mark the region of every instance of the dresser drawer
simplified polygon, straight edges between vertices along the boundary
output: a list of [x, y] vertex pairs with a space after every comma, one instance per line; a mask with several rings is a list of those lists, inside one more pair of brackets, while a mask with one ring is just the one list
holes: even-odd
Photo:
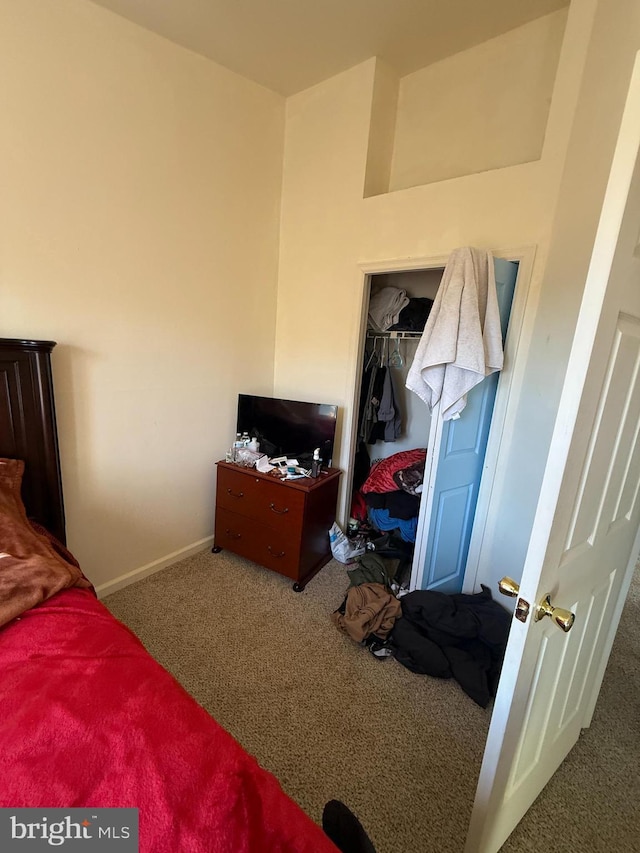
[[282, 533], [290, 533], [300, 528], [303, 519], [305, 496], [303, 492], [288, 488], [284, 484], [255, 477], [248, 471], [235, 471], [218, 467], [217, 505], [223, 509], [249, 517], [255, 521]]
[[300, 536], [293, 533], [288, 535], [258, 522], [244, 515], [229, 511], [219, 506], [216, 510], [215, 533], [216, 545], [245, 557], [267, 568], [297, 580], [300, 554]]

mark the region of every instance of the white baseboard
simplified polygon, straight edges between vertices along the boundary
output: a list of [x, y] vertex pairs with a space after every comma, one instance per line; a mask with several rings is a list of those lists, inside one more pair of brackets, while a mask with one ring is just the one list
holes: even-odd
[[101, 585], [96, 587], [97, 598], [103, 598], [142, 579], [166, 568], [181, 560], [213, 546], [214, 539], [211, 535], [141, 567], [133, 570]]

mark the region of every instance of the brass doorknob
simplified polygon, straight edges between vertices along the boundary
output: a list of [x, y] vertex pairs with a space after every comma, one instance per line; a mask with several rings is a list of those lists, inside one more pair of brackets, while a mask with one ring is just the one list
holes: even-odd
[[516, 597], [519, 592], [519, 584], [509, 577], [505, 576], [498, 583], [499, 592], [504, 595], [511, 597]]
[[[499, 592], [509, 597], [517, 597], [519, 592], [519, 584], [510, 577], [503, 577], [498, 583]], [[530, 607], [529, 603], [522, 598], [518, 598], [514, 613], [516, 619], [524, 623], [528, 618]]]
[[551, 595], [547, 594], [540, 601], [535, 610], [534, 618], [536, 622], [548, 616], [565, 632], [569, 631], [573, 625], [575, 620], [575, 614], [568, 610], [561, 608], [552, 606], [551, 601]]
[[[575, 616], [571, 611], [562, 608], [554, 607], [551, 603], [551, 596], [548, 594], [543, 597], [535, 608], [534, 618], [536, 622], [542, 620], [545, 616], [549, 616], [557, 626], [561, 628], [564, 632], [568, 632], [574, 624]], [[505, 576], [497, 583], [500, 593], [509, 597], [518, 597], [520, 585], [510, 577]], [[520, 598], [516, 606], [515, 615], [522, 623], [526, 621], [530, 608], [529, 603]]]

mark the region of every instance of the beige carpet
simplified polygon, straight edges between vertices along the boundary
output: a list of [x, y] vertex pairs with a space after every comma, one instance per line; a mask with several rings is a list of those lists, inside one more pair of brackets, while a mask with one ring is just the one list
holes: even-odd
[[[379, 661], [337, 631], [328, 616], [339, 604], [347, 584], [345, 568], [332, 560], [301, 594], [293, 593], [289, 581], [226, 552], [214, 556], [206, 551], [108, 597], [104, 603], [140, 637], [152, 655], [168, 668], [195, 698], [279, 779], [284, 789], [317, 822], [326, 800], [341, 799], [360, 817], [380, 853], [456, 853], [462, 851], [491, 713], [476, 706], [453, 681], [442, 681], [414, 675], [393, 660]], [[617, 641], [608, 696], [606, 688], [599, 709], [600, 721], [584, 737], [504, 848], [510, 852], [540, 849], [540, 821], [550, 823], [541, 833], [545, 849], [559, 853], [573, 849], [585, 851], [610, 850], [612, 833], [625, 831], [620, 823], [637, 824], [640, 789], [638, 782], [638, 596], [631, 601], [623, 623], [633, 636], [634, 648]], [[628, 831], [617, 850], [637, 850], [634, 832]], [[564, 842], [553, 838], [557, 829], [565, 831]], [[609, 727], [611, 713], [616, 713], [616, 729]], [[626, 817], [619, 819], [613, 809], [622, 809]]]

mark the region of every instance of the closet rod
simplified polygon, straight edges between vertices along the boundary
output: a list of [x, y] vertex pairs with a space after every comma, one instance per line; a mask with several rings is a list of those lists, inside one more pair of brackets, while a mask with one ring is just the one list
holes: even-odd
[[366, 335], [368, 339], [389, 339], [393, 340], [398, 339], [414, 339], [416, 340], [421, 338], [423, 333], [422, 332], [400, 331], [390, 331], [382, 332], [368, 329]]

